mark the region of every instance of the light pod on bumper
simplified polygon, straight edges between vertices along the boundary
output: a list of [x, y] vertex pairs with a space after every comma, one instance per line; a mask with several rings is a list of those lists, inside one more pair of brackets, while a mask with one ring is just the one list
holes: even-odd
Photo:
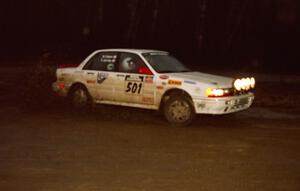
[[239, 91], [242, 90], [242, 86], [243, 86], [242, 80], [238, 79], [237, 78], [234, 82], [234, 88]]
[[256, 78], [252, 77], [250, 79], [250, 84], [251, 88], [254, 88], [255, 86], [255, 82], [256, 84], [255, 79]]
[[250, 89], [255, 87], [255, 81], [254, 77], [249, 78], [248, 76], [248, 78], [236, 79], [233, 84], [235, 89], [239, 91], [244, 91], [242, 90], [246, 91], [250, 90]]

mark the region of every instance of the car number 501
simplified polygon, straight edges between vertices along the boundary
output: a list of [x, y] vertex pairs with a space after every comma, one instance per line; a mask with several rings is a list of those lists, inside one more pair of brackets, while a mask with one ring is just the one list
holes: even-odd
[[127, 87], [126, 91], [127, 93], [131, 93], [136, 94], [134, 93], [140, 94], [141, 92], [142, 87], [142, 83], [130, 82], [127, 83]]

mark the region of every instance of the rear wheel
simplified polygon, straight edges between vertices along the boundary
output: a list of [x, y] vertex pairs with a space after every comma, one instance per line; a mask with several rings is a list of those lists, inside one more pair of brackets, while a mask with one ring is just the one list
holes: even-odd
[[91, 106], [91, 98], [88, 92], [85, 87], [79, 86], [77, 87], [75, 87], [73, 91], [71, 93], [71, 103], [73, 108], [77, 110], [85, 110]]
[[189, 97], [182, 95], [173, 95], [168, 99], [164, 105], [164, 115], [168, 122], [169, 122], [174, 125], [181, 126], [189, 125], [192, 121], [195, 115], [194, 105], [193, 107], [192, 101]]

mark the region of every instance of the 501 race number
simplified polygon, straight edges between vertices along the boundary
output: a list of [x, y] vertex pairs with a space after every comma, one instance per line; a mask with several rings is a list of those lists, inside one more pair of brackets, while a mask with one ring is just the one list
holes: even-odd
[[142, 83], [130, 82], [128, 82], [127, 85], [127, 89], [125, 90], [127, 93], [131, 93], [136, 94], [134, 93], [140, 94], [142, 89]]

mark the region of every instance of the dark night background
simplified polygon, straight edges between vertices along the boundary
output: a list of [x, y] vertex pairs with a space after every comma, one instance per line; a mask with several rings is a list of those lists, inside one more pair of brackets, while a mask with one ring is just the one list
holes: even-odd
[[95, 49], [104, 48], [140, 48], [168, 50], [191, 67], [202, 68], [232, 69], [237, 68], [241, 70], [262, 72], [299, 73], [298, 67], [299, 59], [298, 48], [299, 42], [298, 37], [300, 33], [299, 0], [195, 0], [185, 1], [163, 0], [90, 0], [81, 1], [63, 0], [42, 1], [38, 0], [24, 1], [11, 0], [2, 2], [0, 11], [1, 49], [0, 57], [2, 63], [11, 64], [18, 64], [33, 60], [46, 53], [50, 53], [57, 59], [63, 59], [67, 57], [71, 59], [81, 59]]

